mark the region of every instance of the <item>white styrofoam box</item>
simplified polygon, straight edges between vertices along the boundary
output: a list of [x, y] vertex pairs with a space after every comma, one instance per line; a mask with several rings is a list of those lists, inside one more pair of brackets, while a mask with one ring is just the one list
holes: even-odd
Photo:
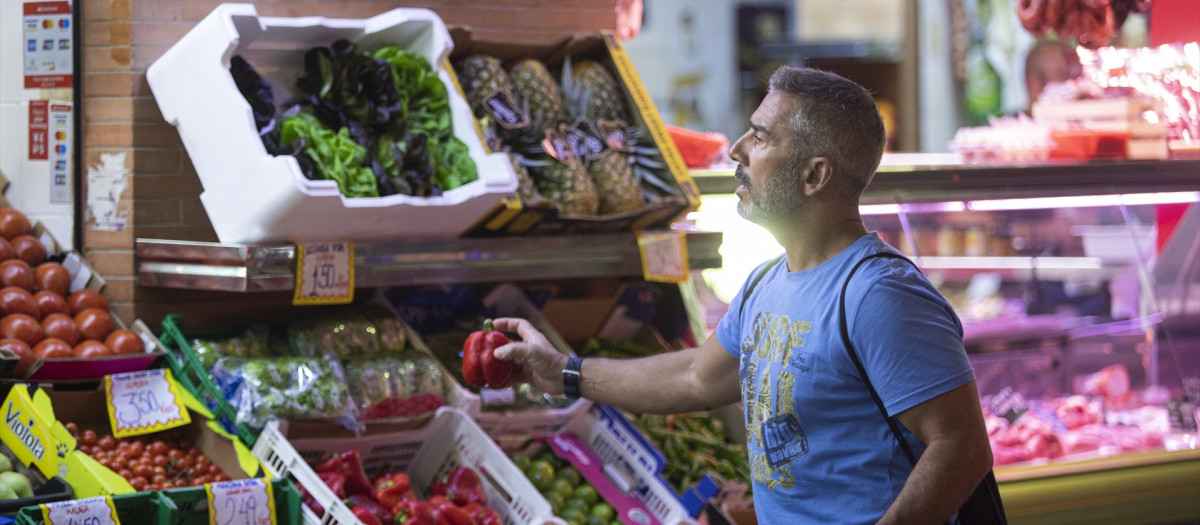
[[550, 506], [528, 479], [465, 413], [452, 407], [442, 407], [428, 424], [420, 428], [396, 431], [368, 432], [360, 437], [346, 434], [344, 429], [329, 427], [325, 433], [321, 429], [289, 433], [288, 424], [274, 419], [266, 425], [251, 451], [273, 477], [285, 477], [290, 475], [324, 507], [326, 515], [320, 520], [308, 508], [304, 509], [305, 523], [310, 525], [359, 524], [348, 507], [317, 476], [309, 464], [352, 449], [357, 451], [369, 476], [383, 469], [407, 472], [418, 495], [426, 494], [433, 481], [444, 477], [459, 466], [470, 467], [479, 473], [488, 496], [487, 506], [498, 511], [506, 525], [529, 524], [563, 524], [553, 514]]
[[[221, 4], [148, 68], [147, 79], [166, 121], [175, 125], [205, 189], [200, 198], [222, 243], [346, 239], [363, 240], [458, 236], [517, 187], [516, 176], [504, 153], [487, 153], [474, 123], [473, 114], [445, 67], [453, 44], [442, 20], [427, 9], [395, 9], [367, 19], [293, 18], [259, 17], [253, 4]], [[296, 79], [303, 75], [303, 53], [312, 47], [328, 45], [339, 39], [349, 40], [370, 51], [388, 43], [424, 55], [448, 88], [454, 134], [466, 144], [477, 167], [479, 180], [430, 198], [396, 195], [374, 198], [344, 198], [333, 181], [307, 181], [293, 157], [268, 155], [254, 125], [252, 112], [229, 72], [230, 59], [241, 54], [272, 86], [277, 104], [288, 100]]]
[[588, 409], [577, 414], [565, 427], [562, 432], [574, 434], [586, 443], [605, 464], [605, 470], [613, 484], [625, 492], [638, 498], [660, 523], [668, 525], [697, 523], [689, 514], [676, 494], [658, 474], [662, 467], [663, 457], [640, 433], [611, 407], [593, 404]]
[[1085, 256], [1098, 257], [1106, 261], [1118, 261], [1133, 262], [1148, 256], [1153, 253], [1155, 238], [1155, 227], [1147, 225], [1128, 226], [1124, 225], [1103, 226], [1099, 225], [1078, 225], [1070, 227], [1070, 233], [1081, 237]]

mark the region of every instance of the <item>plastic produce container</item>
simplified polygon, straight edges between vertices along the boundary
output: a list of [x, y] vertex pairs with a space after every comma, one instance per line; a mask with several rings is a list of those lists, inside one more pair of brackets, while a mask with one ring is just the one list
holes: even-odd
[[[199, 525], [211, 523], [208, 510], [207, 492], [204, 486], [198, 486], [158, 491], [151, 491], [112, 496], [113, 506], [117, 513], [117, 517], [122, 523], [164, 525]], [[299, 493], [290, 481], [271, 479], [271, 488], [274, 501], [276, 522], [281, 525], [299, 523], [300, 499]], [[42, 509], [38, 506], [30, 506], [20, 510], [15, 523], [23, 525], [41, 525], [45, 523]]]
[[459, 466], [469, 467], [480, 473], [488, 496], [488, 506], [500, 514], [506, 525], [560, 523], [552, 514], [550, 506], [527, 479], [488, 436], [462, 410], [443, 406], [426, 426], [409, 430], [368, 429], [361, 437], [333, 425], [287, 423], [276, 420], [267, 423], [253, 449], [253, 454], [262, 461], [270, 475], [280, 477], [292, 476], [325, 509], [326, 515], [320, 520], [307, 508], [303, 509], [305, 523], [326, 525], [359, 523], [344, 503], [322, 482], [309, 464], [351, 449], [358, 451], [369, 478], [385, 469], [407, 472], [415, 488], [423, 490]]
[[[362, 240], [458, 236], [516, 188], [516, 176], [505, 154], [487, 153], [465, 99], [452, 80], [446, 60], [453, 46], [445, 25], [437, 15], [426, 9], [395, 9], [367, 19], [260, 17], [252, 4], [221, 4], [148, 68], [146, 77], [164, 118], [177, 129], [204, 188], [201, 199], [220, 241], [230, 243], [349, 239]], [[229, 70], [231, 57], [241, 55], [270, 83], [277, 102], [290, 98], [290, 87], [303, 72], [303, 53], [314, 46], [326, 46], [339, 39], [349, 40], [368, 50], [390, 43], [425, 56], [448, 89], [454, 134], [466, 144], [477, 166], [478, 180], [433, 197], [390, 196], [374, 198], [344, 198], [333, 180], [306, 180], [293, 157], [268, 155], [259, 137], [249, 105], [238, 90]]]

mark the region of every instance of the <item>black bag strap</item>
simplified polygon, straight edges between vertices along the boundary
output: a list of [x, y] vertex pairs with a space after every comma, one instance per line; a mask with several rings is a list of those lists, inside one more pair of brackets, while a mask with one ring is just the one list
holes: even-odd
[[917, 458], [909, 445], [903, 437], [894, 419], [889, 416], [881, 399], [869, 378], [865, 369], [849, 336], [845, 304], [845, 296], [851, 279], [858, 269], [867, 261], [878, 258], [886, 258], [902, 260], [916, 267], [915, 263], [901, 255], [889, 252], [879, 252], [863, 258], [853, 267], [847, 276], [842, 288], [839, 305], [839, 320], [841, 336], [848, 353], [873, 400], [910, 462], [915, 466], [917, 462]]
[[766, 263], [754, 276], [742, 297], [739, 309], [739, 318], [744, 311], [745, 305], [748, 299], [757, 285], [764, 277], [768, 271], [786, 258], [786, 254], [784, 254]]

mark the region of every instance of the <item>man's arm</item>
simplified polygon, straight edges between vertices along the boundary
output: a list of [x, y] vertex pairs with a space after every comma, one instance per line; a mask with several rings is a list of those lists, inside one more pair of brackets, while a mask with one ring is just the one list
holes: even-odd
[[[617, 359], [589, 358], [584, 360], [581, 370], [582, 381], [580, 388], [582, 396], [595, 401], [645, 413], [680, 413], [711, 409], [737, 402], [740, 398], [739, 361], [726, 351], [715, 336], [708, 338], [701, 347], [671, 352], [635, 359]], [[527, 320], [501, 317], [493, 322], [497, 330], [517, 333], [523, 341], [496, 349], [498, 359], [517, 361], [518, 379], [528, 382], [547, 393], [558, 394], [562, 392], [562, 373], [568, 358], [554, 349]]]
[[979, 403], [975, 381], [971, 382], [916, 406], [897, 415], [897, 419], [916, 436], [926, 443], [927, 447], [893, 504], [878, 523], [883, 524], [935, 524], [944, 522], [957, 510], [992, 467], [992, 455]]

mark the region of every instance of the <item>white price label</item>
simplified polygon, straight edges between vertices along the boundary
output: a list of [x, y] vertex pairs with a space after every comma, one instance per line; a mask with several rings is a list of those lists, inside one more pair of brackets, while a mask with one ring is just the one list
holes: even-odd
[[297, 244], [297, 266], [293, 304], [300, 305], [344, 304], [353, 302], [354, 286], [354, 262], [353, 243], [345, 241], [340, 242]]
[[666, 230], [662, 231], [637, 231], [637, 238], [643, 266], [643, 273], [645, 281], [658, 282], [682, 283], [687, 281], [689, 274], [685, 237], [684, 231]]
[[90, 498], [57, 502], [41, 505], [44, 521], [48, 525], [120, 525], [119, 521], [110, 496], [98, 496]]
[[269, 480], [258, 478], [214, 483], [206, 485], [210, 521], [210, 525], [276, 525], [275, 505]]
[[171, 378], [170, 369], [152, 369], [143, 371], [109, 375], [105, 377], [105, 388], [110, 422], [114, 436], [119, 438], [150, 433], [180, 426], [190, 423], [190, 416], [177, 394], [177, 384]]

